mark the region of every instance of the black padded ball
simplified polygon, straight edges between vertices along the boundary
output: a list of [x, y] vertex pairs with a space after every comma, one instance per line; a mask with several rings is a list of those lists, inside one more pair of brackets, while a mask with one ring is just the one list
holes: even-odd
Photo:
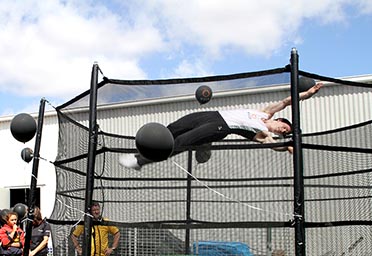
[[196, 151], [195, 156], [196, 161], [199, 163], [204, 163], [208, 161], [211, 157], [211, 152], [210, 150], [208, 151]]
[[167, 127], [161, 124], [153, 122], [146, 124], [139, 129], [136, 134], [135, 140], [137, 149], [142, 156], [148, 159], [156, 162], [165, 160], [172, 154], [174, 146], [174, 140], [173, 136]]
[[208, 161], [211, 157], [211, 148], [212, 144], [210, 143], [205, 143], [207, 144], [200, 145], [195, 151], [195, 158], [198, 163], [204, 163]]
[[203, 85], [203, 86], [198, 87], [195, 93], [195, 96], [197, 100], [200, 104], [204, 104], [210, 101], [212, 97], [213, 93], [211, 88], [208, 86]]
[[33, 150], [29, 148], [24, 148], [21, 152], [21, 156], [24, 161], [28, 163], [32, 160], [34, 155], [33, 154]]
[[26, 113], [22, 113], [17, 115], [12, 119], [10, 126], [10, 129], [12, 134], [15, 139], [19, 141], [24, 143], [27, 142], [33, 138], [36, 132], [37, 125], [35, 119], [30, 115]]
[[299, 92], [303, 92], [306, 91], [315, 85], [316, 83], [314, 79], [302, 76], [299, 79], [298, 87], [299, 91]]
[[19, 220], [23, 219], [26, 215], [27, 211], [27, 207], [26, 205], [21, 203], [17, 203], [13, 208], [13, 211], [17, 213], [18, 217]]

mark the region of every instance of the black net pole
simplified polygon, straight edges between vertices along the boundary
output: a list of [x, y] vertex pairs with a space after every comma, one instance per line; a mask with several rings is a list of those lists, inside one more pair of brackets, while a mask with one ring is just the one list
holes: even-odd
[[[191, 192], [192, 192], [191, 188], [192, 180], [192, 176], [190, 175], [192, 172], [192, 150], [189, 150], [188, 153], [188, 172], [191, 173], [187, 175], [187, 191], [186, 210], [186, 218], [187, 224], [190, 224], [191, 222]], [[187, 225], [185, 232], [185, 253], [186, 255], [190, 254], [190, 229]]]
[[302, 154], [300, 121], [299, 100], [298, 84], [299, 78], [299, 68], [298, 64], [299, 60], [297, 51], [294, 47], [291, 52], [291, 93], [292, 115], [293, 145], [294, 149], [293, 154], [294, 176], [294, 214], [295, 236], [295, 251], [297, 256], [305, 256], [305, 239], [304, 216], [304, 192], [303, 169], [303, 158]]
[[29, 254], [30, 244], [32, 232], [32, 228], [34, 215], [34, 209], [36, 201], [37, 181], [39, 162], [41, 141], [43, 124], [44, 119], [45, 105], [46, 100], [41, 98], [39, 109], [38, 120], [37, 131], [35, 141], [33, 164], [31, 179], [30, 188], [30, 192], [28, 200], [28, 209], [26, 226], [25, 239], [24, 252], [23, 256], [28, 256]]
[[91, 80], [90, 94], [89, 113], [89, 134], [88, 155], [88, 159], [86, 179], [85, 204], [85, 210], [84, 223], [84, 231], [83, 248], [82, 246], [84, 256], [91, 256], [92, 226], [92, 219], [90, 213], [90, 208], [92, 204], [94, 183], [94, 179], [95, 163], [98, 132], [97, 121], [97, 94], [98, 72], [98, 64], [94, 64], [92, 69]]

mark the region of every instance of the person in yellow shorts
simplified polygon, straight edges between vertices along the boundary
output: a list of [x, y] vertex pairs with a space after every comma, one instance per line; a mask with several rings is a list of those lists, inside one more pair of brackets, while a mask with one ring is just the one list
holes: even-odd
[[[92, 225], [92, 230], [91, 255], [98, 256], [106, 256], [110, 255], [115, 251], [118, 246], [120, 237], [120, 232], [117, 226]], [[84, 230], [84, 225], [78, 225], [75, 229], [71, 235], [71, 238], [78, 255], [82, 255], [82, 248], [79, 243], [78, 238], [83, 234]], [[108, 219], [101, 217], [101, 211], [99, 203], [93, 203], [91, 207], [90, 211], [93, 217], [93, 221], [108, 221]], [[113, 235], [113, 243], [111, 247], [109, 247], [109, 234]]]

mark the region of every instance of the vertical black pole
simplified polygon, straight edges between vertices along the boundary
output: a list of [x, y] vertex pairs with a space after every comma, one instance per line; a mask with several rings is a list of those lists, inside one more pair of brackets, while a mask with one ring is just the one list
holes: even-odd
[[297, 51], [294, 47], [291, 52], [291, 84], [292, 114], [293, 136], [293, 144], [294, 150], [293, 154], [294, 176], [294, 214], [295, 236], [295, 251], [297, 256], [305, 256], [305, 239], [304, 216], [304, 192], [303, 169], [302, 142], [301, 137], [300, 120], [299, 101], [298, 84], [299, 78], [298, 55]]
[[39, 109], [38, 120], [37, 131], [35, 141], [33, 164], [31, 180], [30, 187], [30, 192], [28, 200], [28, 209], [26, 227], [25, 237], [24, 256], [28, 256], [29, 254], [30, 244], [32, 232], [32, 221], [34, 217], [34, 209], [36, 201], [37, 182], [39, 162], [40, 150], [42, 133], [46, 100], [41, 98]]
[[91, 256], [92, 224], [92, 218], [88, 215], [90, 215], [90, 209], [92, 203], [93, 195], [94, 183], [94, 179], [95, 163], [98, 132], [97, 121], [97, 94], [98, 72], [98, 64], [95, 63], [92, 68], [91, 81], [90, 93], [89, 114], [89, 136], [87, 173], [86, 175], [85, 212], [89, 214], [84, 216], [84, 231], [83, 248], [82, 246], [84, 256]]
[[[191, 222], [191, 190], [192, 176], [188, 174], [187, 177], [187, 191], [186, 210], [186, 224], [187, 224], [185, 236], [185, 253], [186, 255], [190, 254], [190, 229], [188, 226]], [[188, 171], [191, 175], [192, 171], [192, 150], [189, 150], [188, 153]]]

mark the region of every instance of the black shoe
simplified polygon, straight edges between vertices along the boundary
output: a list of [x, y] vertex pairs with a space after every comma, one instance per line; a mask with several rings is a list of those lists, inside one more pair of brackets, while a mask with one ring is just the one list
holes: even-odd
[[211, 143], [206, 143], [208, 144], [204, 144], [197, 148], [195, 152], [195, 158], [198, 163], [204, 163], [208, 161], [211, 157]]

